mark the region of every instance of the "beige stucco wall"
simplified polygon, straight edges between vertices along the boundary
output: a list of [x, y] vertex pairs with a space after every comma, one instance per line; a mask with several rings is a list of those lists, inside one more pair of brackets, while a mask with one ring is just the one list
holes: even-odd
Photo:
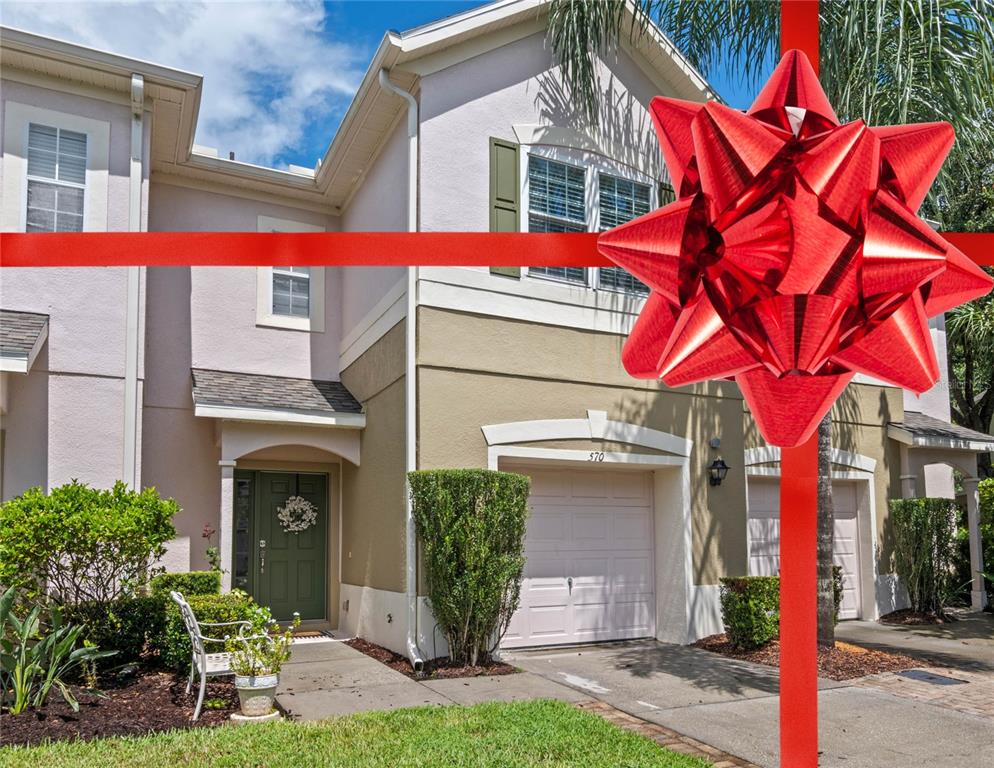
[[[746, 572], [746, 492], [743, 462], [743, 401], [735, 384], [719, 382], [674, 391], [656, 382], [632, 380], [620, 365], [619, 349], [624, 337], [423, 308], [419, 310], [418, 372], [419, 468], [487, 466], [487, 446], [481, 430], [482, 425], [527, 420], [584, 418], [588, 409], [606, 411], [608, 419], [634, 423], [691, 439], [694, 443], [690, 460], [695, 584], [711, 584], [724, 573]], [[734, 467], [721, 487], [709, 487], [705, 468], [720, 454]], [[543, 442], [543, 447], [596, 447], [610, 452], [618, 446], [597, 441]], [[708, 447], [713, 436], [722, 439], [719, 452]]]
[[404, 375], [405, 325], [403, 320], [341, 373], [342, 381], [363, 405], [366, 412], [366, 426], [361, 433], [361, 461], [359, 466], [343, 465], [342, 583], [398, 592], [405, 590], [405, 492], [405, 379]]

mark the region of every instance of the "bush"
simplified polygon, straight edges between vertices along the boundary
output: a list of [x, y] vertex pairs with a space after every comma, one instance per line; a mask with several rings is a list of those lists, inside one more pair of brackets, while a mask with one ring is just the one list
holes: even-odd
[[153, 487], [136, 493], [119, 481], [111, 490], [101, 490], [73, 481], [46, 494], [37, 487], [0, 505], [0, 585], [17, 587], [28, 599], [36, 599], [47, 593], [68, 605], [93, 601], [107, 603], [120, 597], [136, 594], [145, 583], [151, 563], [165, 552], [163, 544], [176, 535], [171, 519], [180, 510], [174, 500], [162, 500]]
[[748, 650], [761, 647], [777, 637], [779, 632], [779, 577], [756, 576], [752, 577], [732, 577], [720, 579], [720, 601], [725, 631], [731, 643], [737, 647]]
[[935, 498], [894, 499], [890, 503], [890, 520], [894, 534], [894, 559], [896, 572], [909, 593], [912, 610], [942, 616], [946, 602], [951, 593], [952, 569], [955, 553], [955, 526], [959, 511], [954, 500]]
[[194, 571], [183, 573], [164, 573], [154, 576], [150, 583], [151, 594], [169, 599], [169, 591], [177, 591], [187, 598], [194, 595], [217, 594], [221, 593], [221, 571]]
[[838, 624], [842, 601], [844, 593], [844, 576], [842, 567], [837, 565], [832, 565], [833, 585], [834, 615], [834, 625]]
[[164, 601], [160, 596], [143, 595], [135, 597], [125, 597], [109, 602], [87, 602], [68, 606], [64, 609], [67, 620], [82, 627], [81, 639], [104, 650], [112, 650], [116, 652], [107, 664], [116, 666], [138, 661], [147, 644], [161, 635], [165, 624]]
[[[266, 629], [272, 621], [270, 612], [255, 603], [249, 595], [238, 589], [224, 594], [192, 595], [186, 599], [199, 622], [226, 622], [246, 620], [252, 622], [252, 629], [245, 634], [256, 634]], [[152, 647], [158, 650], [161, 662], [168, 667], [178, 670], [185, 670], [189, 668], [192, 650], [188, 634], [177, 605], [167, 597], [164, 615], [164, 628], [155, 639], [150, 638]], [[239, 627], [222, 627], [218, 628], [202, 627], [202, 635], [223, 640], [225, 635], [235, 635]], [[223, 643], [213, 647], [209, 643], [207, 652], [223, 652]]]
[[413, 514], [424, 557], [429, 598], [437, 621], [448, 643], [451, 658], [454, 662], [473, 665], [487, 660], [506, 630], [519, 601], [521, 577], [525, 560], [523, 552], [530, 480], [522, 475], [484, 470], [438, 470], [409, 472]]

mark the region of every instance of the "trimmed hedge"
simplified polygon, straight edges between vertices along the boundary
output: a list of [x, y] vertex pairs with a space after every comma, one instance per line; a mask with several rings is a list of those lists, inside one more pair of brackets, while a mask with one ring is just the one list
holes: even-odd
[[766, 576], [720, 578], [720, 601], [725, 631], [732, 645], [744, 649], [752, 649], [761, 647], [777, 637], [779, 632], [779, 577]]
[[474, 665], [487, 660], [507, 627], [519, 601], [521, 579], [525, 560], [523, 552], [530, 480], [525, 475], [474, 469], [418, 471], [408, 473], [414, 521], [422, 547], [429, 599], [436, 619], [447, 641], [451, 659], [458, 663]]
[[138, 661], [148, 643], [161, 635], [165, 624], [164, 604], [162, 598], [157, 596], [140, 596], [129, 598], [122, 598], [109, 602], [90, 602], [64, 607], [64, 614], [68, 623], [83, 626], [81, 638], [94, 644], [102, 650], [113, 650], [117, 653], [105, 661], [102, 666], [113, 667]]
[[220, 571], [209, 570], [207, 571], [194, 571], [182, 573], [164, 573], [156, 575], [150, 582], [151, 594], [169, 599], [169, 591], [177, 591], [187, 598], [194, 595], [221, 594], [221, 575]]
[[[249, 595], [239, 590], [222, 594], [196, 595], [185, 596], [199, 622], [225, 622], [247, 620], [252, 623], [252, 629], [245, 634], [261, 633], [270, 624], [271, 616], [269, 611], [255, 603]], [[191, 659], [192, 649], [187, 631], [184, 625], [177, 605], [170, 598], [165, 599], [164, 628], [152, 642], [152, 646], [158, 650], [161, 662], [168, 667], [178, 670], [188, 670]], [[217, 628], [203, 627], [202, 632], [205, 636], [223, 639], [225, 634], [232, 635], [237, 633], [239, 627], [225, 627]], [[219, 643], [214, 647], [208, 643], [208, 653], [223, 651], [223, 645]]]
[[171, 520], [180, 509], [174, 500], [161, 498], [154, 487], [135, 492], [119, 480], [110, 490], [92, 488], [75, 480], [46, 493], [40, 488], [29, 489], [19, 496], [0, 504], [0, 584], [17, 587], [27, 599], [34, 600], [48, 594], [62, 604], [73, 605], [89, 602], [106, 602], [143, 593], [151, 564], [165, 553], [164, 543], [177, 535]]
[[890, 500], [889, 521], [893, 531], [895, 570], [908, 591], [913, 611], [941, 616], [955, 586], [951, 582], [955, 552], [955, 526], [960, 512], [955, 500], [940, 498], [913, 498], [909, 499]]

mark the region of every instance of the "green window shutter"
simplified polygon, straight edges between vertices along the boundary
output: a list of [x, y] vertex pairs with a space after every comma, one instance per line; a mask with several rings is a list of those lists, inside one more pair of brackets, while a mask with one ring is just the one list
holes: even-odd
[[658, 204], [660, 208], [676, 201], [676, 196], [672, 187], [668, 182], [660, 181], [658, 187]]
[[[520, 193], [519, 174], [519, 144], [491, 137], [489, 145], [490, 157], [490, 232], [517, 232], [519, 228]], [[517, 267], [491, 267], [491, 273], [516, 278], [520, 277], [521, 269]]]

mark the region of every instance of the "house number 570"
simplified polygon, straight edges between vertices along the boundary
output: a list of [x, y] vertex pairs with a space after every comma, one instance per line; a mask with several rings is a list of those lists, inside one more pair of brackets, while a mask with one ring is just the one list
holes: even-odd
[[603, 462], [605, 455], [603, 451], [590, 451], [588, 461], [595, 462]]

